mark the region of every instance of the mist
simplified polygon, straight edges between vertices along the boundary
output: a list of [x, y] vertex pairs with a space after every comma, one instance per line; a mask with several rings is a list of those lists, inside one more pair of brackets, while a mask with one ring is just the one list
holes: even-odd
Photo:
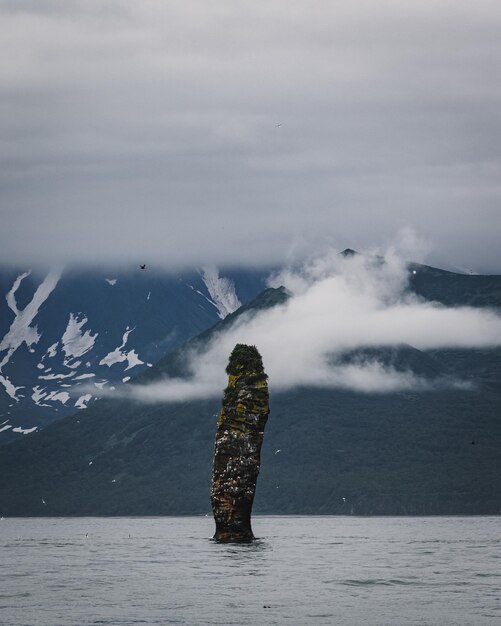
[[270, 278], [270, 285], [285, 287], [292, 296], [286, 303], [256, 314], [248, 313], [241, 315], [227, 331], [218, 333], [203, 351], [188, 354], [190, 376], [185, 379], [166, 379], [147, 385], [132, 385], [122, 388], [121, 393], [143, 402], [166, 402], [220, 396], [226, 382], [225, 368], [231, 351], [237, 343], [255, 345], [261, 353], [272, 392], [304, 386], [351, 389], [360, 392], [390, 392], [404, 390], [424, 391], [443, 386], [468, 388], [470, 384], [460, 380], [420, 378], [409, 371], [400, 371], [386, 365], [375, 358], [358, 358], [351, 362], [343, 362], [342, 356], [359, 348], [411, 346], [420, 350], [439, 348], [483, 348], [501, 345], [501, 316], [493, 310], [464, 307], [446, 307], [440, 304], [423, 300], [408, 291], [409, 268], [398, 246], [387, 250], [383, 255], [359, 255], [344, 257], [331, 250], [310, 260], [301, 266], [288, 268]]

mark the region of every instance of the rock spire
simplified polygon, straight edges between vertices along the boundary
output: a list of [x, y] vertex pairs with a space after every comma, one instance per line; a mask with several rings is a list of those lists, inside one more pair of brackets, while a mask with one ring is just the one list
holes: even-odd
[[215, 445], [211, 497], [211, 501], [216, 527], [214, 538], [219, 541], [248, 541], [254, 538], [251, 527], [251, 513], [260, 466], [260, 454], [264, 431], [269, 412], [267, 377], [264, 372], [262, 359], [256, 347], [242, 344], [237, 344], [231, 354], [226, 371], [229, 376], [228, 385], [225, 391], [219, 417]]

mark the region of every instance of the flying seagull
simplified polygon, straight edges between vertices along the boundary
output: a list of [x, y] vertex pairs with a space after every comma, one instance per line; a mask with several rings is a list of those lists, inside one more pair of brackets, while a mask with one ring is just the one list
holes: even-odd
[[281, 449], [277, 449], [275, 453], [274, 452], [275, 455], [281, 452]]
[[140, 269], [142, 270], [146, 269], [146, 264], [140, 264]]
[[42, 502], [45, 506], [46, 505], [46, 501], [42, 498]]
[[281, 123], [279, 123], [274, 126], [277, 128], [278, 128], [282, 126], [283, 124]]

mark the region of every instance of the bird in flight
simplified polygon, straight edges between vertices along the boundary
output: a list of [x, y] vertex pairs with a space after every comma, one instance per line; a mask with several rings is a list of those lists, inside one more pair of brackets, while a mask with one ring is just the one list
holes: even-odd
[[278, 128], [282, 126], [283, 124], [281, 123], [279, 123], [274, 126], [277, 128]]
[[140, 269], [142, 270], [146, 269], [146, 264], [140, 264]]

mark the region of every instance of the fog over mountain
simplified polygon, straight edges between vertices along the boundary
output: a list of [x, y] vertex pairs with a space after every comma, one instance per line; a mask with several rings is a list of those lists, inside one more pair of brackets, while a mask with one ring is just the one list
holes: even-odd
[[[381, 348], [410, 346], [419, 350], [491, 348], [501, 346], [501, 317], [499, 308], [476, 308], [469, 306], [446, 306], [420, 297], [410, 290], [410, 280], [427, 271], [426, 266], [412, 265], [411, 270], [394, 247], [382, 257], [338, 253], [332, 250], [311, 259], [300, 267], [283, 270], [269, 279], [273, 287], [284, 286], [291, 297], [280, 306], [254, 313], [241, 315], [229, 329], [221, 329], [202, 350], [197, 345], [192, 351], [189, 377], [164, 379], [150, 384], [127, 386], [121, 390], [125, 396], [148, 402], [165, 402], [218, 396], [224, 384], [224, 373], [228, 355], [235, 344], [244, 343], [258, 346], [270, 377], [270, 390], [275, 392], [302, 387], [335, 388], [348, 389], [358, 392], [385, 393], [404, 390], [429, 391], [438, 387], [469, 388], [470, 384], [459, 378], [437, 377], [432, 380], [422, 378], [409, 370], [400, 370], [381, 361]], [[349, 352], [374, 348], [376, 353], [358, 353], [355, 359], [344, 358]]]
[[323, 244], [366, 250], [387, 244], [402, 227], [412, 227], [431, 243], [430, 264], [455, 265], [474, 271], [500, 273], [498, 237], [501, 227], [499, 200], [501, 82], [494, 79], [501, 63], [501, 6], [495, 1], [423, 0], [336, 3], [274, 0], [264, 3], [217, 0], [209, 4], [194, 0], [125, 2], [113, 0], [4, 0], [0, 2], [0, 173], [1, 263], [17, 264], [61, 262], [111, 264], [146, 262], [169, 267], [202, 264], [281, 264], [291, 255], [306, 256]]

